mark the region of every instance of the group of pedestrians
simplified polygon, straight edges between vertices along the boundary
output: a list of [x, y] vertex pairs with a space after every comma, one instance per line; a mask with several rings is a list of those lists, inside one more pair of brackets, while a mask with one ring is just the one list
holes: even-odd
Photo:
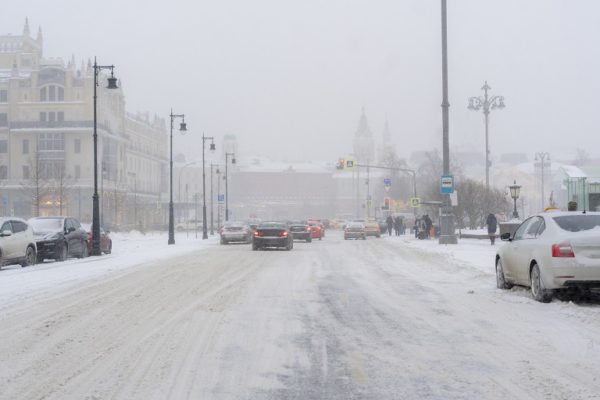
[[405, 233], [405, 228], [402, 217], [398, 216], [397, 215], [394, 219], [390, 214], [386, 219], [387, 228], [389, 237], [390, 236], [392, 236], [392, 229], [394, 232], [395, 236], [399, 236]]

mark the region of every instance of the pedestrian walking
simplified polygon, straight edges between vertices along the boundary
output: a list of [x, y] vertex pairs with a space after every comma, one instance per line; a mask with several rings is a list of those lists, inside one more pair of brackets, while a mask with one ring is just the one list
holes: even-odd
[[492, 245], [496, 244], [495, 243], [496, 232], [498, 223], [496, 218], [494, 214], [490, 213], [487, 218], [486, 221], [487, 228], [489, 237]]
[[425, 224], [425, 230], [427, 239], [428, 238], [430, 238], [431, 234], [431, 229], [433, 225], [433, 222], [427, 213], [423, 216], [423, 220]]
[[387, 219], [386, 217], [386, 222], [387, 226], [388, 234], [390, 237], [392, 235], [393, 221], [393, 219], [391, 215], [388, 215]]
[[401, 219], [399, 216], [396, 216], [394, 220], [394, 226], [395, 236], [399, 236], [400, 235], [401, 225], [402, 224]]

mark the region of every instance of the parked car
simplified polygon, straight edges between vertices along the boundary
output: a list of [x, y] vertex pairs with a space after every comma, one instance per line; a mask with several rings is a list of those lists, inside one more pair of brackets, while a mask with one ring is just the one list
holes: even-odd
[[75, 256], [81, 258], [88, 256], [88, 236], [86, 231], [82, 228], [80, 223], [75, 218], [69, 217], [55, 216], [57, 217], [38, 217], [32, 218], [27, 222], [32, 226], [37, 248], [37, 259], [39, 263], [46, 259], [51, 259], [63, 261], [70, 256]]
[[296, 220], [288, 222], [289, 229], [291, 233], [294, 240], [304, 240], [309, 243], [312, 242], [312, 235], [311, 228], [307, 221]]
[[237, 222], [229, 221], [231, 222], [226, 222], [219, 232], [220, 236], [220, 244], [226, 244], [235, 242], [252, 243], [252, 238], [253, 230], [246, 224], [242, 222]]
[[19, 264], [23, 267], [35, 264], [37, 249], [35, 240], [32, 228], [22, 219], [11, 217], [0, 218], [0, 268], [5, 265]]
[[366, 232], [364, 224], [361, 222], [349, 222], [344, 229], [344, 240], [353, 239], [359, 239], [366, 240]]
[[316, 221], [310, 221], [309, 219], [308, 224], [309, 225], [311, 232], [311, 238], [313, 239], [317, 239], [321, 240], [324, 236], [324, 229], [320, 223]]
[[513, 235], [506, 233], [501, 235], [501, 239], [508, 242], [498, 250], [495, 258], [497, 288], [508, 289], [515, 285], [521, 285], [530, 287], [533, 299], [542, 302], [550, 302], [556, 290], [569, 288], [584, 291], [594, 288], [600, 288], [600, 212], [548, 212], [535, 215], [525, 220], [517, 229]]
[[[109, 235], [111, 231], [106, 231], [100, 226], [100, 248], [102, 253], [109, 254], [112, 252], [112, 240]], [[92, 224], [81, 224], [82, 227], [87, 233], [88, 254], [92, 254], [93, 241], [93, 237]]]
[[257, 250], [268, 247], [284, 248], [289, 251], [293, 248], [293, 239], [288, 228], [287, 224], [279, 222], [264, 222], [259, 225], [254, 233], [252, 245], [252, 250]]

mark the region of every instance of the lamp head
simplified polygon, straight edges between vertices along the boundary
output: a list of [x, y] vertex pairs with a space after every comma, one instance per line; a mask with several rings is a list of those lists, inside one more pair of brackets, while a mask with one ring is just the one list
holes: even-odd
[[210, 145], [210, 151], [215, 151], [216, 149], [214, 142], [213, 141]]
[[236, 160], [234, 155], [232, 158], [232, 162], [231, 160], [232, 164], [236, 164]]
[[519, 198], [521, 186], [517, 185], [515, 180], [513, 185], [509, 186], [510, 191], [512, 199], [517, 199]]
[[113, 72], [111, 68], [111, 76], [106, 80], [108, 80], [107, 89], [118, 89], [117, 82], [117, 78], [115, 77]]
[[187, 126], [184, 120], [180, 123], [180, 131], [183, 132], [187, 132]]

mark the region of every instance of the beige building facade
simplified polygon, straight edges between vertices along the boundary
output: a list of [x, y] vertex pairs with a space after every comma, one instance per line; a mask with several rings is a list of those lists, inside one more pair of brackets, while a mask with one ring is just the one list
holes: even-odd
[[[0, 36], [0, 214], [27, 217], [38, 215], [71, 215], [85, 222], [91, 222], [93, 185], [93, 93], [94, 71], [90, 60], [77, 66], [74, 59], [67, 61], [43, 57], [43, 41], [41, 29], [32, 38], [27, 20], [21, 36], [10, 35]], [[164, 194], [167, 189], [168, 139], [165, 121], [155, 116], [151, 118], [148, 114], [133, 114], [125, 112], [125, 99], [122, 89], [106, 90], [106, 75], [99, 76], [97, 112], [98, 154], [98, 181], [103, 225], [113, 229], [141, 223], [144, 227], [163, 224], [164, 218]]]

